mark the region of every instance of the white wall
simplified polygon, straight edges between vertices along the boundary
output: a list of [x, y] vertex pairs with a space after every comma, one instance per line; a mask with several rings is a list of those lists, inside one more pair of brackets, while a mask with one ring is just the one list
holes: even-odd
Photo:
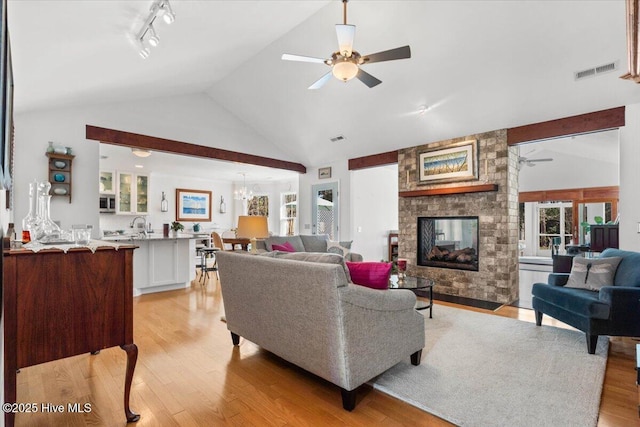
[[[594, 158], [581, 155], [577, 148], [576, 151], [569, 153], [547, 150], [538, 151], [532, 158], [553, 158], [553, 161], [536, 163], [533, 167], [522, 165], [519, 172], [518, 186], [519, 192], [561, 189], [586, 188], [592, 187], [615, 186], [619, 185], [619, 167], [616, 155], [614, 162], [601, 157]], [[521, 152], [526, 151], [528, 147], [533, 147], [539, 144], [553, 144], [561, 140], [551, 140], [538, 143], [527, 144], [521, 147]], [[617, 154], [619, 149], [619, 143], [609, 143], [609, 149]]]
[[351, 172], [351, 218], [352, 230], [351, 235], [353, 239], [352, 250], [363, 255], [364, 260], [369, 261], [388, 260], [388, 235], [389, 231], [398, 229], [398, 166], [396, 164], [386, 166], [364, 169]]
[[[298, 192], [298, 180], [284, 181], [276, 181], [264, 182], [246, 181], [246, 188], [251, 191], [255, 197], [265, 195], [269, 197], [269, 211], [268, 222], [269, 232], [273, 235], [280, 235], [281, 204], [281, 194], [288, 192]], [[239, 215], [243, 215], [242, 201], [233, 199], [231, 195], [231, 203], [234, 207], [234, 214], [231, 219], [233, 228], [237, 227], [237, 219]], [[243, 183], [238, 182], [234, 187], [234, 192], [242, 187]], [[299, 234], [296, 230], [295, 234]]]
[[640, 235], [637, 230], [640, 223], [640, 193], [639, 189], [640, 177], [640, 104], [626, 105], [625, 126], [620, 131], [620, 200], [619, 204], [620, 224], [619, 234], [621, 249], [636, 251], [640, 251]]
[[28, 213], [28, 183], [34, 179], [42, 181], [47, 179], [47, 159], [44, 154], [49, 140], [72, 148], [76, 157], [73, 163], [73, 191], [71, 204], [64, 198], [55, 198], [52, 202], [52, 219], [61, 221], [62, 228], [70, 228], [71, 224], [82, 223], [92, 224], [97, 231], [99, 226], [97, 173], [99, 169], [99, 142], [85, 139], [85, 125], [89, 124], [153, 136], [287, 160], [294, 160], [255, 133], [251, 128], [202, 93], [185, 96], [163, 98], [134, 102], [119, 103], [18, 114], [15, 117], [15, 131], [16, 145], [14, 182], [16, 227], [21, 228], [21, 219]]

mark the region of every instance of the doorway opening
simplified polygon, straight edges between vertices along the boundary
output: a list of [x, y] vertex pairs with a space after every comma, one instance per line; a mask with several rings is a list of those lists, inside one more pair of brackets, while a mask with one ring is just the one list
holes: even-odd
[[332, 183], [312, 185], [312, 234], [328, 234], [331, 240], [339, 240], [339, 204], [338, 181]]

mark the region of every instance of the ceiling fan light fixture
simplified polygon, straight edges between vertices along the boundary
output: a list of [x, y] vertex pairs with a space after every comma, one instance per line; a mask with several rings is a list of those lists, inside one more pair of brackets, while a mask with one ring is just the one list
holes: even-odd
[[353, 45], [356, 27], [347, 23], [347, 4], [348, 0], [342, 0], [343, 6], [343, 24], [336, 24], [336, 31], [339, 49], [338, 51], [333, 53], [330, 58], [323, 60], [319, 58], [283, 53], [282, 58], [284, 60], [317, 63], [323, 63], [331, 67], [331, 71], [326, 73], [310, 86], [307, 89], [314, 90], [319, 89], [330, 80], [332, 76], [344, 82], [356, 78], [368, 87], [372, 88], [383, 82], [360, 68], [360, 65], [378, 62], [409, 58], [411, 57], [410, 46], [406, 46], [379, 52], [363, 56], [353, 49]]
[[334, 63], [332, 69], [332, 73], [336, 78], [345, 82], [354, 78], [358, 74], [359, 68], [354, 62], [345, 59]]

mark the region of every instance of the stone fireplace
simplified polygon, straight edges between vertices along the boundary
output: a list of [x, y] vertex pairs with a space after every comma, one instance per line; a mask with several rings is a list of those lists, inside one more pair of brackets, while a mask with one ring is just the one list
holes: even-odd
[[[398, 158], [399, 178], [399, 232], [398, 241], [399, 257], [408, 259], [408, 275], [435, 279], [434, 291], [438, 293], [500, 303], [510, 303], [518, 299], [518, 257], [517, 252], [518, 232], [518, 193], [517, 152], [515, 147], [508, 147], [505, 129], [399, 150]], [[447, 147], [459, 142], [474, 139], [478, 144], [478, 180], [421, 185], [418, 178], [418, 154], [427, 150]], [[473, 248], [473, 237], [459, 235], [457, 238], [450, 229], [449, 233], [435, 230], [437, 222], [434, 222], [433, 239], [429, 252], [435, 245], [449, 252], [466, 250], [467, 254], [457, 253], [477, 258], [470, 268], [453, 268], [451, 263], [438, 265], [434, 254], [429, 264], [422, 259], [428, 255], [418, 249], [420, 235], [419, 218], [443, 219], [477, 217], [476, 244]], [[415, 195], [418, 190], [436, 190], [433, 195]], [[448, 262], [447, 254], [436, 254]], [[472, 256], [469, 248], [474, 249], [476, 253]], [[476, 191], [490, 187], [489, 191]], [[467, 230], [467, 235], [474, 233]]]

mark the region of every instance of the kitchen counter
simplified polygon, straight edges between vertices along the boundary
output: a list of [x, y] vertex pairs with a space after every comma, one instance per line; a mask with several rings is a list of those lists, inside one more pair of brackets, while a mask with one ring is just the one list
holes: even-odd
[[178, 235], [174, 235], [170, 234], [167, 238], [161, 233], [151, 233], [146, 236], [138, 234], [126, 235], [111, 235], [103, 237], [101, 240], [110, 241], [137, 241], [160, 240], [167, 240], [190, 239], [199, 239], [203, 237], [197, 236], [187, 233], [179, 233]]
[[134, 296], [149, 293], [181, 289], [189, 287], [191, 281], [195, 279], [196, 273], [195, 240], [203, 238], [189, 233], [179, 233], [175, 235], [171, 234], [165, 238], [162, 233], [151, 233], [146, 236], [140, 234], [118, 235], [120, 234], [104, 236], [101, 240], [116, 242], [127, 242], [135, 244], [139, 248], [134, 252], [133, 261], [133, 278]]

